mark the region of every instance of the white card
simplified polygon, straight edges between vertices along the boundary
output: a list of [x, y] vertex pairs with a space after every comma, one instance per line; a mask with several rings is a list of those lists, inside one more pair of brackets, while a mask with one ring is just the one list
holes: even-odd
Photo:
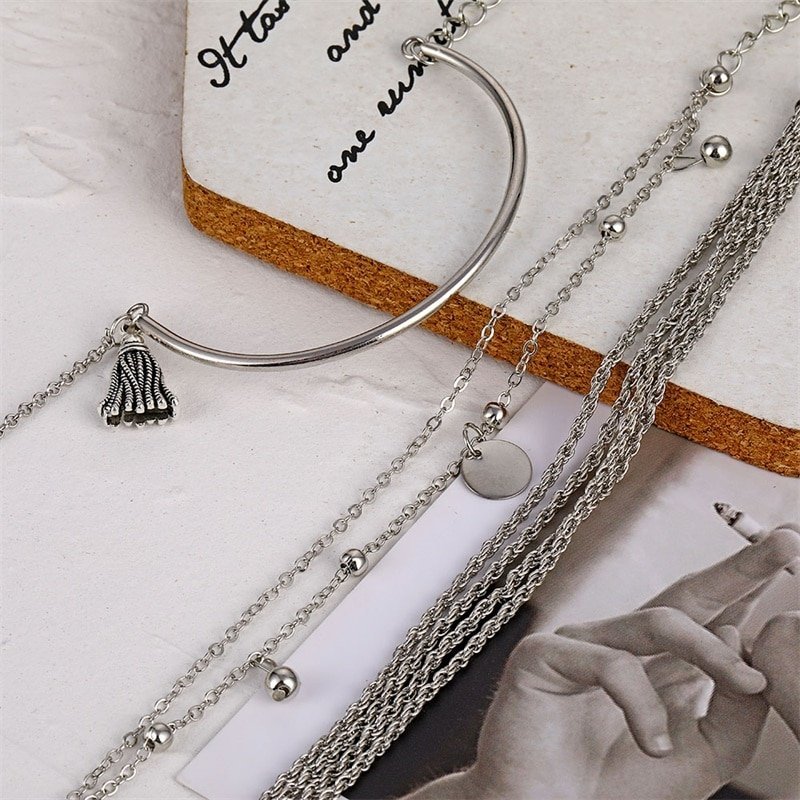
[[[372, 21], [353, 40], [345, 33], [361, 21], [362, 0], [271, 0], [239, 4], [226, 0], [188, 0], [182, 156], [190, 177], [209, 190], [439, 286], [484, 236], [501, 198], [508, 167], [507, 136], [490, 100], [470, 80], [439, 64], [418, 76], [399, 50], [405, 37], [425, 34], [441, 22], [441, 8], [458, 9], [454, 0], [373, 1]], [[586, 2], [576, 9], [557, 0], [505, 0], [457, 48], [491, 72], [506, 88], [524, 120], [530, 152], [525, 191], [516, 220], [489, 267], [462, 292], [490, 308], [642, 151], [687, 102], [700, 71], [761, 17], [751, 0], [728, 0], [722, 15], [716, 2]], [[792, 111], [800, 78], [796, 32], [763, 38], [746, 58], [730, 96], [711, 100], [691, 152], [710, 134], [725, 134], [733, 143], [734, 157], [723, 169], [694, 168], [669, 176], [631, 221], [624, 243], [607, 256], [570, 301], [570, 311], [554, 320], [550, 331], [601, 354], [610, 348], [619, 330], [694, 245], [696, 239], [775, 140]], [[681, 386], [758, 418], [793, 428], [800, 427], [797, 316], [784, 288], [797, 276], [798, 225], [781, 220], [708, 334], [698, 344], [698, 356], [675, 377]], [[509, 311], [518, 320], [533, 321], [591, 247], [591, 231], [542, 274]], [[346, 161], [347, 166], [332, 183], [329, 172]]]

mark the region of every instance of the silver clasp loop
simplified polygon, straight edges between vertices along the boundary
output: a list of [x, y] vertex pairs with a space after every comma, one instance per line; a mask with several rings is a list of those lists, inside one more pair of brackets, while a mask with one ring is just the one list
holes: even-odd
[[129, 308], [127, 312], [117, 317], [108, 328], [109, 334], [115, 345], [120, 345], [125, 335], [131, 333], [131, 328], [136, 333], [140, 333], [137, 323], [143, 317], [149, 313], [149, 306], [145, 303], [137, 303]]
[[130, 307], [127, 312], [128, 317], [132, 326], [135, 326], [140, 318], [149, 314], [149, 307], [145, 302], [140, 302]]
[[421, 47], [427, 43], [422, 37], [417, 36], [413, 36], [406, 39], [401, 46], [401, 51], [406, 59], [426, 65], [435, 64], [434, 58], [422, 52]]
[[467, 422], [464, 426], [462, 435], [465, 445], [466, 453], [466, 457], [476, 459], [481, 458], [481, 454], [480, 450], [476, 449], [475, 445], [486, 440], [485, 433], [478, 425], [472, 422]]

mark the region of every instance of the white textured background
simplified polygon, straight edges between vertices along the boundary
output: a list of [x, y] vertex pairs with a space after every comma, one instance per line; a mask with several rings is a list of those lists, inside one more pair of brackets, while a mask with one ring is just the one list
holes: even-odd
[[[419, 330], [372, 351], [320, 368], [265, 375], [217, 371], [157, 351], [169, 383], [181, 397], [183, 417], [175, 426], [143, 431], [106, 431], [99, 425], [93, 408], [106, 391], [109, 363], [97, 368], [2, 443], [3, 713], [3, 796], [13, 800], [59, 796], [78, 781], [297, 552], [319, 534], [418, 430], [466, 355], [463, 350]], [[3, 141], [2, 409], [40, 389], [95, 341], [111, 318], [139, 299], [168, 310], [197, 338], [234, 345], [290, 347], [308, 341], [307, 319], [315, 319], [315, 342], [374, 324], [379, 315], [305, 281], [274, 270], [200, 235], [186, 221], [180, 199], [180, 131], [184, 36], [183, 2], [4, 2], [3, 6]], [[246, 680], [197, 728], [187, 731], [172, 750], [144, 768], [127, 797], [189, 798], [171, 778], [257, 686]], [[447, 447], [425, 454], [390, 504], [384, 503], [359, 522], [353, 541], [372, 537], [432, 469], [447, 460]], [[339, 556], [334, 546], [286, 605], [279, 602], [235, 652], [245, 655], [311, 593]], [[446, 446], [458, 441], [461, 422], [496, 392], [506, 368], [488, 361], [441, 436]], [[739, 34], [743, 22], [727, 20], [725, 26]], [[683, 3], [680, 13], [690, 15], [697, 4]], [[730, 40], [720, 35], [711, 50]]]

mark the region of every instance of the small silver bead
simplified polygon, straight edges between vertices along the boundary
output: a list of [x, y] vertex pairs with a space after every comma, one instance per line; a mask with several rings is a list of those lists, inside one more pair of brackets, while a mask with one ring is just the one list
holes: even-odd
[[291, 668], [284, 666], [276, 668], [269, 673], [265, 680], [265, 685], [269, 692], [273, 700], [280, 702], [288, 698], [295, 693], [299, 686], [299, 681], [295, 672]]
[[144, 745], [149, 749], [156, 752], [165, 750], [172, 744], [173, 738], [173, 732], [169, 725], [162, 723], [154, 723], [144, 732]]
[[626, 229], [626, 222], [620, 215], [609, 215], [602, 220], [598, 227], [603, 237], [611, 240], [618, 241], [624, 236]]
[[489, 402], [484, 407], [482, 414], [483, 420], [493, 428], [498, 430], [502, 428], [507, 421], [508, 413], [506, 408], [498, 402]]
[[701, 156], [705, 164], [710, 167], [716, 167], [721, 166], [731, 159], [733, 151], [731, 143], [726, 137], [719, 135], [713, 135], [706, 139], [701, 146]]
[[362, 576], [369, 568], [367, 556], [359, 549], [353, 548], [346, 551], [342, 556], [340, 560], [340, 566], [346, 570], [350, 575], [357, 576]]
[[720, 65], [716, 65], [704, 71], [701, 77], [702, 82], [708, 89], [710, 93], [716, 96], [721, 96], [729, 92], [732, 87], [733, 77], [729, 70]]

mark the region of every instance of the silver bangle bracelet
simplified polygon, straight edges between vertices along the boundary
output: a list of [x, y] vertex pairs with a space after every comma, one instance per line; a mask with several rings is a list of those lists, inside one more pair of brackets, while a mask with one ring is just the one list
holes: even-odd
[[229, 368], [277, 368], [309, 364], [337, 357], [376, 345], [419, 324], [432, 315], [479, 274], [494, 253], [510, 227], [520, 201], [523, 188], [527, 156], [523, 126], [515, 106], [502, 86], [483, 68], [461, 54], [443, 46], [425, 41], [415, 41], [414, 46], [426, 59], [447, 64], [471, 79], [486, 92], [500, 111], [508, 133], [511, 149], [511, 160], [507, 184], [501, 207], [483, 240], [459, 270], [442, 285], [414, 307], [398, 316], [356, 335], [329, 344], [292, 352], [255, 354], [239, 353], [215, 349], [192, 341], [177, 334], [150, 316], [146, 304], [138, 304], [129, 311], [130, 319], [137, 330], [172, 350], [198, 361]]

